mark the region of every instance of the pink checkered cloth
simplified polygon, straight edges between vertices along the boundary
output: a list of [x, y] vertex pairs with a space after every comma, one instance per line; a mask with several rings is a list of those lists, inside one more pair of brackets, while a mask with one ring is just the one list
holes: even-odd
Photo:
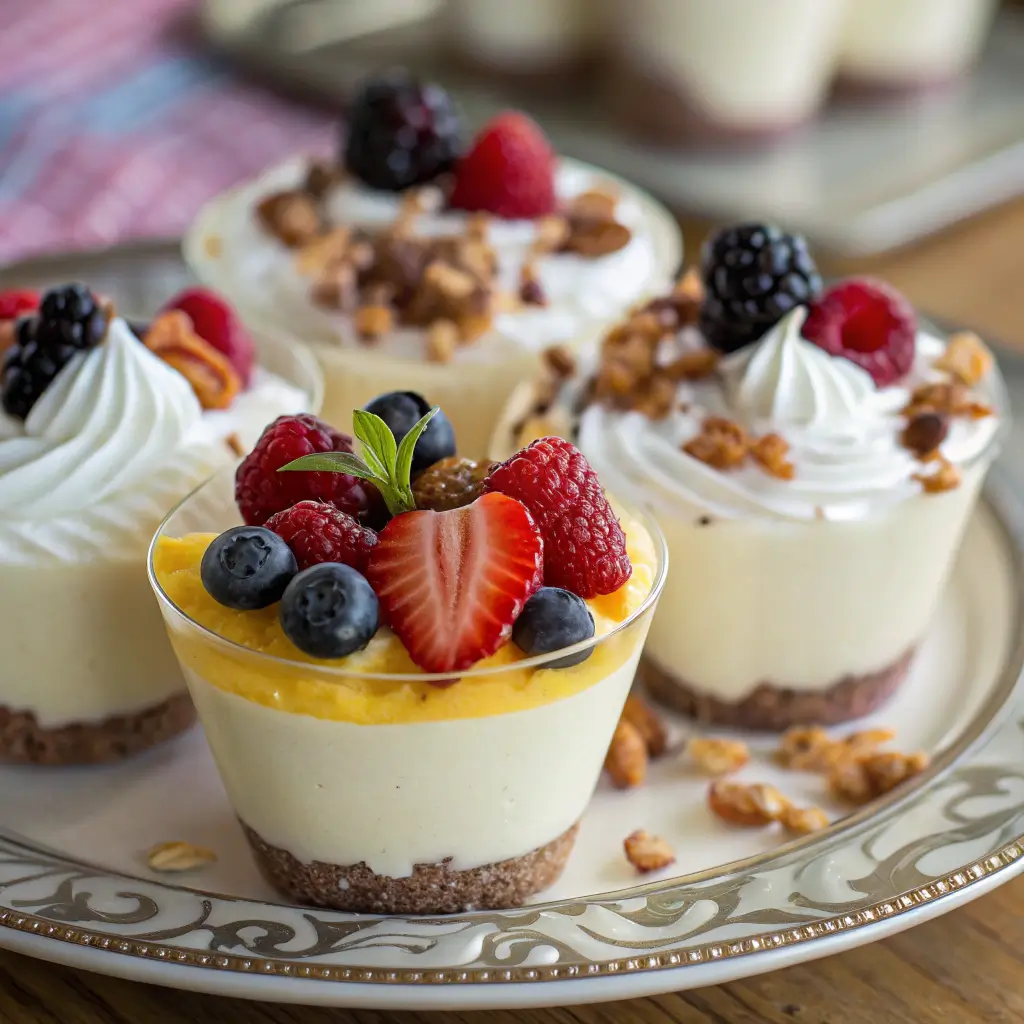
[[241, 81], [190, 39], [194, 3], [185, 0], [0, 0], [0, 263], [44, 252], [86, 249], [134, 239], [180, 235], [204, 200], [290, 153], [329, 149], [336, 135], [330, 114], [303, 108]]

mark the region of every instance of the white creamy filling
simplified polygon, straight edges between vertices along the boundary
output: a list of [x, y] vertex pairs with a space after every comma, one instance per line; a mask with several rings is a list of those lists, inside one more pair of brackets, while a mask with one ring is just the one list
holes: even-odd
[[186, 669], [190, 690], [232, 806], [241, 819], [271, 845], [284, 849], [303, 862], [318, 861], [345, 866], [365, 862], [376, 874], [407, 878], [417, 863], [434, 864], [450, 857], [452, 870], [470, 869], [526, 854], [556, 839], [580, 818], [592, 793], [639, 658], [640, 642], [632, 658], [612, 674], [579, 694], [531, 710], [489, 717], [377, 726], [326, 720], [268, 708], [211, 685]]
[[[297, 187], [305, 176], [305, 160], [293, 159], [253, 181], [212, 201], [199, 220], [201, 236], [188, 244], [190, 262], [204, 280], [227, 296], [250, 322], [324, 344], [359, 348], [349, 317], [321, 309], [310, 300], [311, 279], [298, 271], [294, 253], [265, 232], [255, 217], [255, 205], [270, 192]], [[634, 237], [621, 251], [593, 260], [567, 253], [535, 259], [540, 283], [549, 301], [547, 306], [496, 315], [493, 331], [456, 351], [456, 362], [501, 361], [563, 341], [571, 341], [621, 314], [642, 296], [664, 285], [676, 269], [677, 252], [666, 253], [668, 265], [655, 248], [654, 232], [667, 233], [664, 224], [652, 225], [651, 215], [628, 191], [619, 202], [617, 217], [631, 228]], [[393, 223], [398, 213], [400, 198], [345, 181], [326, 200], [332, 222], [371, 229]], [[497, 252], [500, 284], [515, 291], [537, 229], [532, 221], [503, 221], [493, 218], [489, 240]], [[375, 354], [425, 362], [423, 331], [399, 328], [373, 346]], [[604, 183], [600, 174], [570, 163], [561, 164], [556, 181], [559, 197], [566, 199]], [[419, 217], [418, 229], [429, 235], [460, 233], [466, 216], [453, 210]], [[204, 250], [203, 238], [212, 236], [219, 240], [219, 254], [213, 258]]]

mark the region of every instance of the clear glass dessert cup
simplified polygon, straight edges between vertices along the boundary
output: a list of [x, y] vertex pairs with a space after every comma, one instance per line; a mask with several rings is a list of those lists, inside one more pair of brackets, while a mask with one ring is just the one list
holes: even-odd
[[[549, 655], [463, 672], [456, 678], [399, 672], [360, 672], [336, 663], [260, 652], [208, 630], [172, 599], [155, 563], [162, 541], [196, 532], [215, 533], [237, 524], [230, 476], [222, 473], [194, 492], [167, 517], [154, 538], [150, 553], [150, 580], [229, 799], [265, 878], [291, 900], [356, 912], [435, 913], [518, 906], [557, 879], [571, 851], [579, 821], [597, 783], [607, 749], [633, 678], [666, 574], [667, 556], [663, 538], [651, 517], [627, 510], [652, 538], [651, 589], [641, 605], [601, 637]], [[574, 667], [556, 667], [569, 654], [587, 651], [590, 656]], [[399, 664], [411, 664], [395, 638]]]
[[920, 492], [855, 517], [790, 520], [721, 517], [699, 503], [680, 500], [657, 502], [656, 512], [674, 565], [686, 567], [669, 578], [648, 638], [641, 675], [649, 691], [661, 702], [703, 722], [775, 732], [800, 724], [830, 725], [861, 717], [884, 705], [904, 680], [936, 609], [986, 477], [1009, 427], [1009, 407], [1003, 380], [995, 367], [986, 381], [985, 398], [1000, 422], [983, 449], [958, 465], [960, 485], [939, 493]]

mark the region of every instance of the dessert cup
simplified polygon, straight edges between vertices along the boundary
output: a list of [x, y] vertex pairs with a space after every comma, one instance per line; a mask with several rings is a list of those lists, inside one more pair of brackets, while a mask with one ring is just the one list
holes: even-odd
[[[250, 387], [229, 410], [205, 413], [187, 439], [176, 437], [175, 404], [160, 385], [172, 381], [194, 402], [186, 381], [146, 352], [145, 383], [128, 374], [113, 387], [63, 394], [54, 406], [52, 432], [64, 436], [63, 450], [42, 444], [38, 463], [57, 475], [48, 491], [18, 507], [4, 507], [5, 483], [0, 472], [0, 604], [5, 670], [0, 688], [0, 760], [53, 764], [81, 764], [115, 760], [178, 734], [194, 722], [194, 711], [146, 581], [146, 552], [152, 533], [171, 506], [209, 475], [236, 458], [227, 440], [252, 445], [268, 419], [283, 413], [316, 408], [323, 391], [318, 366], [305, 348], [256, 336], [260, 364]], [[95, 499], [87, 475], [119, 444], [118, 464], [134, 467], [130, 484]], [[104, 345], [143, 346], [117, 318]], [[92, 431], [120, 399], [126, 402], [111, 435]], [[60, 416], [79, 415], [78, 432], [65, 433]], [[0, 465], [5, 447], [29, 440], [0, 433]], [[91, 410], [78, 407], [84, 393], [98, 400]], [[69, 487], [78, 487], [78, 498], [70, 496]]]
[[909, 92], [944, 84], [960, 76], [978, 56], [998, 6], [995, 0], [858, 0], [849, 5], [841, 46], [839, 72], [844, 86], [875, 92]]
[[513, 6], [499, 0], [449, 0], [446, 12], [446, 23], [451, 41], [458, 55], [466, 62], [498, 76], [530, 81], [547, 82], [570, 76], [591, 63], [601, 42], [602, 22], [593, 0], [525, 0]]
[[716, 141], [770, 141], [813, 118], [824, 100], [831, 79], [846, 0], [782, 0], [769, 4], [752, 0], [616, 0], [614, 35], [619, 51], [609, 99], [625, 129], [651, 141], [669, 144]]
[[[553, 255], [538, 261], [539, 275], [550, 304], [496, 313], [491, 328], [471, 343], [458, 346], [447, 363], [428, 359], [424, 329], [399, 328], [369, 344], [359, 342], [349, 316], [319, 307], [311, 298], [312, 278], [299, 270], [296, 253], [268, 234], [257, 221], [256, 206], [269, 194], [300, 187], [307, 174], [307, 161], [296, 158], [213, 200], [201, 212], [185, 239], [184, 255], [195, 276], [228, 297], [249, 323], [274, 337], [294, 336], [311, 345], [325, 375], [324, 418], [347, 431], [353, 410], [388, 390], [413, 390], [431, 395], [452, 420], [462, 451], [469, 457], [483, 456], [497, 416], [516, 384], [538, 372], [542, 348], [558, 342], [578, 351], [594, 341], [636, 301], [665, 287], [677, 270], [682, 251], [679, 230], [670, 214], [648, 195], [608, 173], [567, 159], [561, 162], [556, 178], [559, 196], [574, 196], [610, 183], [620, 194], [621, 220], [633, 234], [626, 248], [591, 260], [575, 255]], [[380, 228], [398, 217], [402, 198], [342, 181], [326, 204], [334, 224]], [[497, 250], [501, 275], [513, 287], [535, 234], [533, 222], [493, 220], [491, 244]], [[467, 216], [454, 211], [427, 217], [425, 232], [445, 234], [465, 228]]]
[[[490, 453], [498, 459], [537, 433], [558, 432], [572, 437], [611, 490], [647, 501], [661, 526], [674, 565], [648, 638], [641, 675], [656, 698], [701, 721], [773, 732], [799, 724], [827, 725], [859, 717], [882, 705], [903, 679], [936, 607], [967, 523], [1007, 427], [1008, 409], [1001, 377], [994, 364], [969, 392], [941, 363], [954, 342], [919, 329], [910, 371], [897, 383], [878, 387], [863, 369], [806, 341], [800, 334], [805, 310], [799, 308], [757, 342], [715, 361], [693, 327], [680, 332], [681, 360], [710, 355], [711, 361], [690, 380], [670, 373], [667, 403], [656, 409], [621, 395], [614, 401], [594, 401], [595, 384], [566, 383], [552, 404], [549, 384], [519, 389]], [[973, 336], [960, 335], [958, 353], [986, 351]], [[928, 402], [956, 402], [955, 408], [933, 408]], [[617, 341], [630, 345], [628, 324]], [[599, 394], [603, 369], [594, 369]]]
[[[633, 677], [666, 571], [665, 550], [655, 524], [637, 515], [650, 537], [646, 558], [633, 567], [648, 596], [593, 640], [552, 654], [516, 661], [474, 666], [454, 679], [418, 673], [394, 635], [383, 628], [364, 651], [333, 662], [311, 659], [281, 638], [265, 652], [235, 643], [238, 614], [206, 602], [182, 573], [182, 552], [194, 530], [221, 530], [237, 523], [230, 476], [220, 474], [184, 501], [162, 525], [151, 547], [150, 579], [226, 790], [264, 876], [289, 899], [356, 912], [435, 913], [516, 906], [557, 879], [572, 848], [578, 822], [593, 791]], [[571, 668], [552, 667], [566, 652], [592, 648], [590, 658]], [[274, 619], [273, 608], [251, 628], [257, 639]], [[216, 633], [198, 623], [212, 608]]]

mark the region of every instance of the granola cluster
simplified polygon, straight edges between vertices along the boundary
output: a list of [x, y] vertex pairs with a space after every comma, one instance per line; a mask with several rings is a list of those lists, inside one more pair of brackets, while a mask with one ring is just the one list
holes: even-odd
[[538, 219], [531, 259], [522, 266], [518, 287], [510, 294], [497, 286], [498, 257], [489, 241], [490, 215], [472, 214], [459, 234], [427, 235], [418, 230], [418, 217], [442, 208], [446, 196], [439, 185], [406, 190], [397, 219], [376, 233], [328, 224], [323, 199], [342, 173], [332, 166], [313, 164], [301, 187], [266, 195], [257, 206], [256, 214], [265, 230], [294, 251], [300, 272], [312, 279], [311, 297], [318, 305], [350, 315], [360, 340], [371, 345], [398, 325], [424, 329], [427, 357], [436, 362], [450, 362], [459, 346], [473, 342], [490, 329], [497, 311], [548, 304], [535, 259], [560, 252], [594, 259], [619, 250], [630, 242], [631, 230], [616, 219], [617, 198], [612, 192], [594, 189], [573, 198], [560, 213]]

